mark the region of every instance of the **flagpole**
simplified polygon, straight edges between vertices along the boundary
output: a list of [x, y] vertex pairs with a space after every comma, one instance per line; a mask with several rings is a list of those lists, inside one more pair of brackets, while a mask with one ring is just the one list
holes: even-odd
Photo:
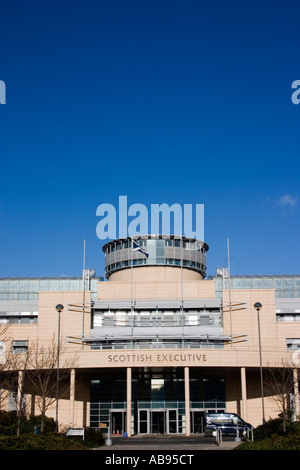
[[[131, 236], [131, 343], [133, 340], [133, 239]], [[132, 345], [133, 347], [133, 342]]]
[[183, 298], [183, 255], [182, 257], [183, 249], [183, 240], [181, 236], [181, 241], [180, 245], [181, 253], [180, 258], [181, 256], [181, 308], [182, 326], [182, 346], [184, 346], [184, 317]]
[[83, 293], [82, 306], [82, 349], [84, 348], [84, 344], [83, 340], [84, 334], [84, 324], [85, 298], [85, 256], [86, 244], [86, 240], [84, 240], [83, 255], [83, 280], [82, 278], [83, 284], [83, 290], [82, 295]]
[[230, 276], [231, 278], [230, 271], [230, 263], [229, 244], [229, 238], [227, 238], [227, 246], [228, 260], [228, 264], [229, 280], [228, 278], [229, 300], [230, 318], [230, 325], [231, 343], [231, 347], [233, 347], [232, 334], [233, 333], [232, 328], [232, 313], [231, 294], [231, 283]]
[[133, 302], [133, 240], [131, 237], [131, 306]]

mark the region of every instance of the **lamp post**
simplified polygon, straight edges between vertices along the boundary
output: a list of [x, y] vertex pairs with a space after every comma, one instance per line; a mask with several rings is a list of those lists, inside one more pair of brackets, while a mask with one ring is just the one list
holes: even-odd
[[56, 430], [58, 433], [58, 398], [59, 370], [59, 364], [60, 344], [60, 315], [64, 308], [65, 307], [61, 304], [57, 304], [55, 308], [58, 313], [58, 331], [57, 350], [57, 369], [56, 388]]
[[254, 304], [254, 308], [255, 308], [257, 312], [258, 324], [258, 332], [259, 346], [260, 366], [260, 376], [261, 388], [262, 408], [262, 418], [263, 424], [265, 424], [265, 420], [264, 405], [264, 397], [263, 382], [262, 363], [262, 358], [261, 343], [260, 324], [260, 320], [259, 313], [262, 307], [262, 305], [259, 301]]

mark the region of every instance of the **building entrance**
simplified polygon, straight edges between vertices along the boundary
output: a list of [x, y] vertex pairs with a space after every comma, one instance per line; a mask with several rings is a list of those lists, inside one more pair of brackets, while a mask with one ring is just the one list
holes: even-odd
[[150, 412], [151, 424], [151, 434], [165, 434], [166, 416], [166, 411], [152, 411]]
[[115, 411], [111, 410], [110, 415], [110, 427], [112, 434], [122, 434], [127, 431], [126, 430], [126, 411], [122, 410], [123, 411]]
[[174, 409], [145, 409], [147, 410], [139, 409], [138, 434], [167, 434], [178, 433], [178, 410]]

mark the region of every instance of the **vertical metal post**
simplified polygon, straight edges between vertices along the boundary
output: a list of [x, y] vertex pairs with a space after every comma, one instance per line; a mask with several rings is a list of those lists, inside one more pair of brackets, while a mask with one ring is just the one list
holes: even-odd
[[84, 239], [83, 256], [83, 272], [82, 279], [83, 285], [82, 287], [83, 291], [82, 310], [82, 348], [83, 350], [83, 346], [84, 328], [84, 323], [85, 297], [85, 252], [86, 242]]
[[231, 344], [231, 348], [233, 345], [232, 336], [233, 332], [232, 325], [232, 314], [231, 295], [231, 288], [230, 269], [230, 263], [229, 244], [229, 239], [227, 239], [227, 243], [228, 261], [228, 274], [229, 272], [228, 280], [229, 298], [230, 319], [230, 326]]
[[56, 304], [56, 310], [58, 313], [58, 330], [57, 349], [57, 368], [56, 387], [56, 431], [58, 431], [58, 403], [59, 383], [59, 366], [60, 346], [60, 313], [63, 311], [64, 307], [62, 304], [58, 304], [57, 306]]
[[262, 306], [262, 304], [258, 302], [254, 304], [255, 309], [257, 310], [258, 328], [259, 351], [260, 363], [260, 375], [261, 389], [262, 409], [262, 420], [263, 424], [265, 424], [265, 420], [264, 403], [264, 397], [263, 380], [262, 361], [262, 355], [261, 342], [260, 323], [260, 319], [259, 312]]

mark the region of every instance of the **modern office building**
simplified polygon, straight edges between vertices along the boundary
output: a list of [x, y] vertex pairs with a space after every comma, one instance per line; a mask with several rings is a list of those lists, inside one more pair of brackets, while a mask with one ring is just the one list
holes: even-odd
[[[46, 346], [55, 337], [67, 342], [59, 364], [63, 367], [65, 357], [77, 358], [69, 372], [69, 396], [58, 396], [58, 401], [46, 412], [54, 418], [58, 403], [58, 421], [61, 426], [99, 428], [101, 423], [109, 426], [112, 433], [121, 434], [182, 433], [188, 435], [202, 432], [205, 413], [212, 410], [234, 412], [255, 426], [262, 424], [263, 413], [266, 419], [279, 415], [275, 400], [267, 389], [262, 396], [260, 373], [266, 374], [269, 368], [282, 369], [284, 362], [293, 369], [295, 385], [291, 400], [295, 416], [299, 414], [297, 351], [300, 347], [300, 275], [287, 276], [229, 276], [228, 269], [218, 268], [215, 276], [206, 278], [206, 255], [209, 248], [206, 243], [194, 239], [144, 235], [135, 240], [139, 248], [134, 250], [130, 238], [111, 241], [104, 245], [106, 279], [96, 277], [94, 271], [86, 270], [82, 278], [0, 278], [0, 323], [9, 326], [8, 335], [1, 338], [0, 351], [2, 357], [10, 350], [19, 353], [26, 352], [36, 340]], [[26, 401], [34, 412], [34, 401], [28, 394]], [[58, 304], [64, 305], [63, 311], [58, 315], [56, 308]], [[263, 306], [259, 311], [253, 305], [258, 302]], [[14, 407], [12, 399], [5, 406]]]

